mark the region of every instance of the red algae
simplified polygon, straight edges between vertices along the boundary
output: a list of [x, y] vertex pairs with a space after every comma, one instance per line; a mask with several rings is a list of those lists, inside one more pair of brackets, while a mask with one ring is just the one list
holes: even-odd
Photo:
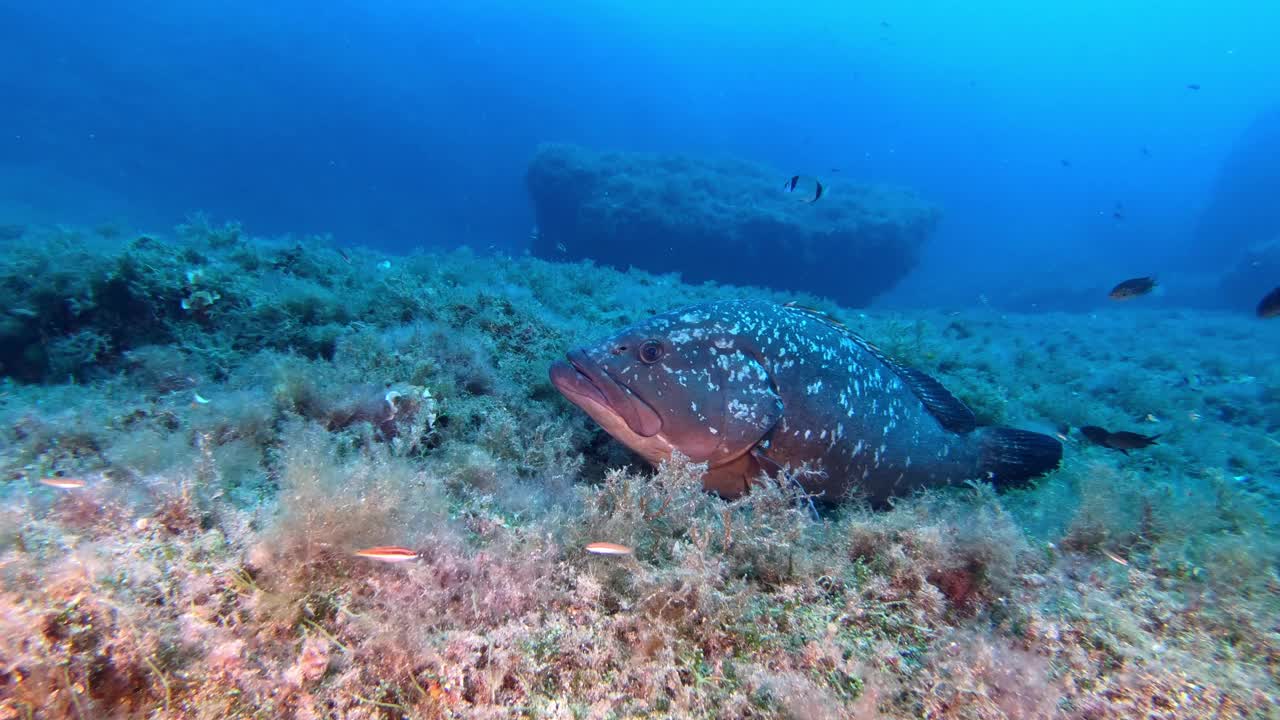
[[[377, 253], [248, 238], [238, 226], [192, 221], [172, 249], [153, 239], [101, 256], [87, 249], [61, 252], [76, 273], [63, 293], [86, 303], [96, 295], [72, 282], [123, 267], [158, 298], [183, 298], [192, 257], [206, 267], [199, 281], [217, 289], [217, 325], [148, 304], [151, 335], [172, 343], [100, 361], [114, 373], [96, 374], [72, 357], [73, 386], [33, 365], [0, 403], [0, 462], [9, 481], [0, 490], [0, 719], [193, 718], [745, 717], [969, 720], [1272, 717], [1280, 691], [1278, 542], [1265, 480], [1280, 470], [1271, 427], [1280, 375], [1250, 359], [1258, 330], [1217, 315], [1058, 318], [1049, 331], [1041, 318], [934, 312], [860, 318], [859, 329], [894, 353], [928, 361], [983, 418], [1120, 424], [1152, 414], [1162, 441], [1139, 461], [1083, 445], [1070, 447], [1064, 468], [1029, 489], [999, 495], [983, 484], [904, 499], [882, 513], [852, 504], [813, 517], [803, 496], [771, 482], [730, 503], [701, 492], [701, 468], [678, 458], [651, 473], [584, 423], [545, 385], [545, 363], [576, 339], [651, 313], [654, 296], [676, 305], [747, 293], [781, 302], [797, 297], [675, 282], [674, 278], [461, 253], [396, 259], [370, 283]], [[32, 491], [38, 478], [95, 478], [83, 488]], [[1173, 361], [1151, 345], [1151, 322], [1186, 354]], [[214, 403], [192, 408], [192, 377]], [[0, 272], [52, 263], [35, 255]], [[1058, 347], [1064, 332], [1091, 339]], [[837, 313], [817, 297], [797, 301]], [[597, 559], [592, 547], [625, 557]], [[1178, 424], [1196, 407], [1195, 427]]]

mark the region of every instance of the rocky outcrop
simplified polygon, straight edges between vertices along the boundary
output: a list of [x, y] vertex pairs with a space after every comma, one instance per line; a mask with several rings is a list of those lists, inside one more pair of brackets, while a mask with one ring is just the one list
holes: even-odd
[[1208, 203], [1200, 218], [1196, 233], [1194, 254], [1198, 260], [1219, 263], [1234, 261], [1243, 255], [1256, 254], [1257, 246], [1280, 236], [1280, 204], [1277, 200], [1277, 190], [1280, 186], [1280, 107], [1260, 115], [1238, 140], [1221, 168]]
[[597, 152], [570, 145], [542, 145], [528, 169], [527, 180], [539, 228], [533, 239], [533, 252], [551, 259], [586, 259], [621, 268], [632, 266], [654, 272], [677, 272], [690, 281], [708, 280], [822, 294], [849, 306], [862, 306], [893, 286], [917, 264], [920, 248], [937, 224], [940, 212], [909, 191], [879, 186], [862, 186], [823, 177], [826, 190], [819, 201], [810, 204], [781, 188], [788, 174], [739, 160], [701, 159], [687, 156]]
[[1247, 312], [1253, 312], [1262, 297], [1280, 284], [1280, 233], [1269, 241], [1257, 243], [1243, 251], [1239, 261], [1223, 274], [1218, 288], [1221, 299], [1226, 307]]

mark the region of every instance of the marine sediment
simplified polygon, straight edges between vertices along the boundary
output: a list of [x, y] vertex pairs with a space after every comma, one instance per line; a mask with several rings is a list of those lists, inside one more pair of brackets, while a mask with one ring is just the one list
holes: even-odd
[[[1146, 310], [1028, 316], [980, 310], [858, 314], [820, 298], [569, 263], [458, 252], [390, 256], [317, 238], [258, 239], [236, 225], [194, 219], [175, 232], [112, 237], [68, 228], [27, 227], [21, 241], [0, 245], [5, 338], [43, 338], [5, 356], [0, 395], [0, 718], [462, 718], [501, 717], [996, 718], [1271, 717], [1280, 693], [1280, 584], [1276, 577], [1280, 412], [1279, 325], [1240, 314]], [[1064, 466], [1028, 487], [998, 494], [983, 482], [902, 499], [883, 512], [848, 503], [815, 518], [789, 488], [764, 485], [730, 503], [701, 491], [699, 468], [678, 457], [653, 472], [557, 395], [545, 371], [564, 351], [673, 306], [734, 297], [816, 306], [943, 383], [981, 420], [1062, 434]], [[1086, 443], [1077, 428], [1095, 424], [1161, 435], [1159, 443], [1127, 455]], [[202, 291], [218, 298], [193, 310], [181, 304]]]

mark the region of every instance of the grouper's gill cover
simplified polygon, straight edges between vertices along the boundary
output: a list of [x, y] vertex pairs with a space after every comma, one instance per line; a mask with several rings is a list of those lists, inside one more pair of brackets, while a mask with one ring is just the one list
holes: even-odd
[[751, 347], [744, 345], [724, 318], [705, 309], [692, 308], [687, 311], [658, 316], [621, 332], [593, 346], [569, 352], [567, 361], [554, 364], [551, 371], [552, 382], [572, 401], [584, 409], [609, 432], [654, 463], [669, 458], [673, 448], [697, 462], [717, 468], [736, 461], [760, 443], [781, 416], [782, 405], [766, 371]]
[[729, 497], [743, 492], [761, 473], [806, 466], [819, 472], [802, 475], [804, 488], [832, 502], [856, 495], [876, 503], [923, 488], [981, 478], [1002, 485], [1020, 482], [1058, 466], [1062, 445], [1046, 435], [1008, 428], [978, 427], [972, 412], [931, 377], [898, 362], [830, 318], [806, 309], [756, 301], [727, 301], [685, 308], [649, 319], [591, 347], [574, 351], [551, 368], [551, 381], [569, 399], [591, 415], [609, 433], [656, 464], [676, 450], [710, 467], [703, 484]]

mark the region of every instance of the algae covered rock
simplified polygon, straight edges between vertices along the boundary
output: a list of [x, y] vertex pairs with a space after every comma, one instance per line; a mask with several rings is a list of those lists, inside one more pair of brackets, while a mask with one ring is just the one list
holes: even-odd
[[782, 188], [789, 174], [740, 160], [613, 152], [596, 152], [571, 145], [551, 144], [539, 147], [526, 176], [539, 227], [532, 240], [534, 253], [552, 259], [587, 259], [624, 269], [631, 266], [654, 272], [678, 272], [689, 281], [710, 280], [818, 293], [848, 305], [865, 305], [898, 282], [917, 264], [921, 247], [938, 222], [940, 211], [907, 190], [878, 186], [863, 186], [833, 178], [821, 178], [826, 190], [817, 202], [807, 202]]
[[1241, 253], [1252, 254], [1251, 246], [1269, 242], [1280, 234], [1280, 204], [1275, 201], [1277, 187], [1280, 183], [1280, 130], [1280, 105], [1260, 114], [1238, 138], [1223, 162], [1209, 198], [1201, 214], [1194, 236], [1193, 257], [1200, 262], [1228, 263], [1237, 259]]
[[1256, 243], [1243, 251], [1239, 260], [1220, 277], [1218, 289], [1222, 300], [1227, 307], [1244, 311], [1252, 311], [1263, 297], [1276, 286], [1277, 278], [1280, 278], [1280, 234], [1270, 240]]

